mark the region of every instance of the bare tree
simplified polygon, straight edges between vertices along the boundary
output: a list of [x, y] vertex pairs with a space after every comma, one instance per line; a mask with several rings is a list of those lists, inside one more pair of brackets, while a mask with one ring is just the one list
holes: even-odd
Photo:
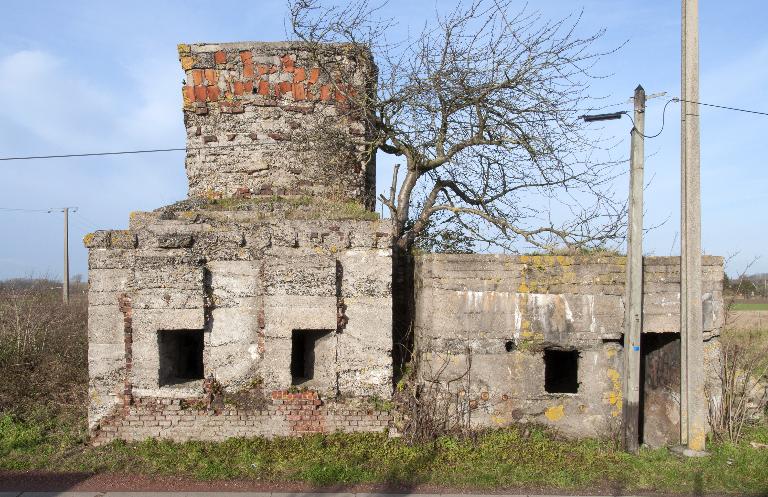
[[576, 36], [577, 20], [544, 21], [539, 14], [513, 10], [513, 0], [472, 0], [443, 15], [437, 12], [435, 20], [414, 37], [395, 43], [387, 38], [394, 22], [380, 18], [385, 6], [372, 7], [367, 0], [359, 0], [343, 7], [322, 5], [321, 0], [290, 0], [290, 30], [312, 50], [319, 51], [333, 43], [343, 43], [359, 57], [374, 56], [379, 72], [371, 76], [372, 94], [357, 95], [347, 90], [353, 86], [337, 68], [327, 69], [340, 92], [346, 92], [352, 108], [363, 110], [373, 134], [370, 138], [371, 152], [378, 150], [403, 158], [405, 171], [395, 168], [390, 193], [379, 198], [391, 211], [395, 249], [406, 253], [437, 217], [442, 225], [451, 224], [476, 241], [516, 250], [525, 245], [547, 249], [558, 247], [587, 247], [619, 237], [624, 203], [613, 201], [610, 190], [614, 163], [595, 163], [595, 144], [585, 137], [581, 120], [591, 68], [601, 55], [590, 49], [603, 32], [584, 38]]
[[[389, 194], [379, 197], [391, 212], [393, 245], [394, 362], [401, 367], [408, 359], [413, 308], [410, 251], [420, 237], [434, 236], [437, 229], [448, 233], [440, 240], [460, 249], [494, 245], [515, 252], [527, 246], [547, 250], [558, 248], [591, 248], [621, 237], [626, 202], [615, 202], [611, 190], [614, 162], [597, 162], [601, 146], [586, 136], [582, 120], [592, 68], [602, 54], [590, 50], [602, 32], [583, 38], [577, 35], [578, 17], [548, 22], [536, 13], [513, 9], [513, 0], [468, 0], [446, 14], [436, 13], [435, 20], [414, 36], [396, 42], [388, 39], [394, 21], [381, 18], [386, 6], [371, 6], [367, 0], [357, 0], [340, 7], [323, 5], [322, 0], [289, 0], [291, 32], [302, 42], [354, 116], [368, 121], [368, 154], [380, 151], [400, 157], [405, 168], [395, 167]], [[378, 68], [374, 73], [356, 70], [356, 61], [369, 61], [372, 56]], [[347, 57], [338, 57], [340, 46]], [[356, 92], [361, 86], [371, 91]]]

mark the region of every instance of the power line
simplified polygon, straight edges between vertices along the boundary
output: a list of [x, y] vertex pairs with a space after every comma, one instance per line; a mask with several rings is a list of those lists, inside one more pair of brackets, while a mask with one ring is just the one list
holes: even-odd
[[734, 111], [755, 114], [759, 115], [768, 116], [768, 112], [765, 112], [753, 110], [738, 108], [726, 106], [711, 104], [695, 101], [688, 100], [684, 100], [679, 98], [673, 98], [672, 100], [679, 102], [693, 103], [695, 104], [717, 108]]
[[74, 211], [77, 213], [77, 217], [78, 217], [88, 225], [92, 228], [88, 228], [97, 230], [99, 229], [97, 225], [97, 223], [95, 223], [89, 219], [82, 215], [83, 214], [79, 211]]
[[[38, 160], [68, 158], [127, 155], [139, 154], [173, 152], [184, 152], [198, 150], [212, 150], [225, 148], [248, 147], [278, 147], [282, 145], [275, 143], [264, 143], [258, 144], [254, 143], [252, 144], [240, 144], [222, 145], [207, 147], [183, 147], [150, 149], [80, 153], [25, 156], [0, 157], [0, 161]], [[759, 111], [688, 100], [684, 100], [675, 96], [665, 104], [661, 131], [654, 135], [644, 136], [647, 138], [654, 138], [660, 135], [664, 128], [664, 118], [666, 109], [670, 102], [682, 102], [693, 103], [704, 106], [739, 112], [768, 116], [768, 112]], [[551, 118], [542, 120], [530, 121], [528, 123], [558, 120], [558, 118]], [[14, 209], [0, 208], [0, 210], [20, 210], [25, 211], [25, 209]], [[602, 107], [603, 108], [611, 107], [619, 104], [613, 104]], [[48, 212], [44, 210], [38, 210], [42, 212]], [[27, 209], [26, 211], [36, 211]], [[623, 113], [628, 115], [627, 111]]]
[[0, 211], [11, 212], [26, 212], [45, 213], [49, 213], [61, 211], [65, 209], [70, 209], [70, 211], [75, 212], [78, 210], [78, 207], [54, 207], [46, 209], [36, 209], [14, 208], [0, 207]]
[[105, 156], [167, 152], [190, 151], [195, 150], [212, 150], [225, 148], [246, 147], [277, 147], [282, 146], [278, 143], [258, 144], [255, 143], [251, 144], [235, 144], [204, 147], [165, 148], [119, 151], [96, 152], [63, 154], [27, 156], [5, 157], [0, 157], [0, 161], [12, 161], [21, 160], [44, 159], [73, 158], [82, 157]]
[[127, 151], [105, 152], [82, 153], [54, 155], [30, 156], [6, 157], [0, 158], [0, 161], [24, 160], [39, 159], [70, 158], [79, 157], [105, 156], [116, 155], [137, 154], [163, 152], [180, 151], [187, 150], [184, 148], [170, 148], [168, 149], [152, 149]]
[[10, 208], [0, 207], [0, 211], [13, 212], [41, 212], [50, 213], [51, 211], [47, 209], [32, 209], [14, 208]]

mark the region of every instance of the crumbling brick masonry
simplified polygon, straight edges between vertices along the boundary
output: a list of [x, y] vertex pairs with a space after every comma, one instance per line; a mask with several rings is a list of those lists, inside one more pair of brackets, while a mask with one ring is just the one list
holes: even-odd
[[339, 200], [360, 199], [369, 209], [373, 209], [375, 184], [375, 155], [366, 148], [368, 129], [359, 112], [349, 104], [352, 98], [357, 102], [373, 91], [376, 69], [370, 57], [361, 57], [348, 45], [325, 45], [321, 54], [300, 44], [283, 43], [240, 43], [179, 45], [179, 56], [186, 75], [186, 84], [183, 88], [184, 118], [187, 134], [187, 155], [186, 162], [190, 197], [232, 196], [238, 194], [312, 195]]

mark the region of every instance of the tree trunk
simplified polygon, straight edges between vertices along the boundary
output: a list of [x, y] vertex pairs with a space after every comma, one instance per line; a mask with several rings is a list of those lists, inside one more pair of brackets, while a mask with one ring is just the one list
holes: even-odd
[[414, 300], [414, 265], [413, 257], [408, 249], [403, 247], [402, 240], [394, 240], [392, 247], [392, 296], [393, 348], [392, 352], [394, 371], [394, 379], [395, 385], [401, 379], [406, 365], [410, 360], [413, 349], [413, 336], [412, 329], [415, 305]]

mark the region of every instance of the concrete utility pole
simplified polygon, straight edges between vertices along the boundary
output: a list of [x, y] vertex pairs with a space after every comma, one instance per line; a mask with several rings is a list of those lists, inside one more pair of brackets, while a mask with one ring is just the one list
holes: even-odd
[[623, 414], [624, 434], [623, 443], [626, 451], [637, 452], [639, 445], [639, 422], [640, 384], [642, 380], [640, 375], [642, 318], [642, 293], [643, 265], [642, 244], [643, 230], [644, 140], [646, 92], [639, 84], [634, 93], [634, 127], [631, 134], [629, 217], [627, 252], [627, 279], [625, 297], [624, 367], [625, 379], [623, 385]]
[[681, 164], [681, 363], [680, 425], [681, 429], [681, 442], [689, 451], [704, 452], [707, 424], [703, 379], [703, 333], [701, 291], [701, 217], [700, 194], [700, 144], [699, 105], [699, 79], [698, 4], [698, 0], [682, 0]]
[[63, 296], [63, 304], [69, 304], [69, 268], [68, 245], [68, 218], [69, 210], [68, 206], [63, 208], [64, 218], [64, 263], [63, 286], [62, 296]]

